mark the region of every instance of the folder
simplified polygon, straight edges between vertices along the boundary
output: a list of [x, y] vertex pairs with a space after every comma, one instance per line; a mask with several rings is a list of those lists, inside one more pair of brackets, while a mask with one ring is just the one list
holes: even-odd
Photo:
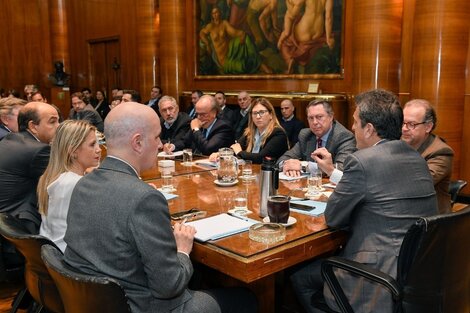
[[202, 219], [194, 221], [188, 222], [185, 224], [195, 227], [197, 231], [195, 235], [195, 240], [202, 242], [219, 239], [225, 237], [242, 232], [247, 231], [251, 225], [259, 222], [257, 221], [242, 217], [235, 217], [224, 213], [221, 214]]

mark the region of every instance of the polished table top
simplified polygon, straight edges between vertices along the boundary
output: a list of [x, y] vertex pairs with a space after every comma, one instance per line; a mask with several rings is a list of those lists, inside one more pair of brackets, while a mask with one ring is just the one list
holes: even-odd
[[[217, 240], [204, 243], [195, 242], [191, 258], [195, 260], [246, 283], [250, 283], [301, 262], [337, 249], [346, 240], [343, 232], [330, 230], [326, 225], [323, 217], [313, 217], [291, 211], [291, 215], [298, 220], [294, 225], [286, 228], [286, 239], [280, 242], [272, 244], [264, 244], [250, 240], [247, 231]], [[189, 167], [182, 167], [181, 162], [176, 161], [176, 172], [173, 181], [178, 197], [168, 201], [171, 213], [187, 210], [194, 207], [206, 211], [208, 216], [226, 212], [232, 208], [232, 200], [235, 193], [244, 190], [248, 191], [248, 207], [253, 213], [247, 216], [261, 222], [259, 215], [259, 165], [252, 166], [257, 179], [247, 182], [239, 181], [237, 185], [230, 187], [219, 187], [213, 182], [216, 178], [216, 171], [195, 166]], [[292, 189], [306, 186], [306, 178], [294, 181], [280, 181], [279, 194], [286, 194]], [[161, 188], [161, 179], [148, 181]]]

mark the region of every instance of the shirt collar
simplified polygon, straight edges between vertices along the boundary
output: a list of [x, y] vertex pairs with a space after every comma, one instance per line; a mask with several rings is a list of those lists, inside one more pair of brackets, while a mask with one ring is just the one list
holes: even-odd
[[294, 114], [293, 113], [290, 117], [286, 118], [282, 117], [282, 118], [285, 122], [289, 122], [290, 121], [294, 118]]

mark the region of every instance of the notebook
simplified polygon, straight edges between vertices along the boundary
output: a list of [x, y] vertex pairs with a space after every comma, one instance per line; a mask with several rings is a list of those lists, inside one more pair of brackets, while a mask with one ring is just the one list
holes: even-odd
[[248, 230], [250, 226], [258, 222], [258, 221], [245, 218], [238, 218], [224, 213], [221, 214], [202, 219], [185, 223], [188, 225], [190, 225], [196, 228], [197, 232], [195, 235], [195, 239], [201, 242], [218, 239], [242, 232]]
[[195, 161], [195, 164], [203, 167], [216, 168], [217, 168], [217, 162], [208, 161], [210, 160], [207, 157], [206, 159], [202, 159], [198, 160]]

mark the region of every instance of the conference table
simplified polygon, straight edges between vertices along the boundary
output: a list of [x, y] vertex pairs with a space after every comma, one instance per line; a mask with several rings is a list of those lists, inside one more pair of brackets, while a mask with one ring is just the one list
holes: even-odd
[[[254, 291], [258, 298], [260, 308], [258, 312], [275, 312], [275, 274], [304, 261], [330, 254], [339, 248], [346, 241], [346, 233], [341, 231], [329, 229], [326, 225], [323, 216], [310, 216], [291, 211], [291, 215], [298, 221], [293, 225], [287, 227], [285, 240], [272, 244], [259, 243], [250, 239], [247, 231], [216, 240], [202, 243], [195, 242], [191, 256], [192, 260], [202, 264], [240, 282]], [[259, 215], [259, 177], [260, 165], [254, 165], [253, 169], [256, 179], [248, 181], [239, 180], [236, 185], [229, 187], [220, 187], [214, 183], [217, 177], [216, 170], [198, 165], [184, 166], [176, 159], [173, 180], [176, 198], [168, 200], [169, 208], [171, 213], [197, 208], [207, 212], [207, 217], [226, 212], [233, 207], [233, 197], [237, 191], [248, 191], [248, 208], [253, 212], [246, 217], [262, 221]], [[306, 186], [306, 178], [293, 181], [280, 181], [278, 194], [286, 194], [292, 190]], [[158, 166], [142, 175], [143, 179], [159, 188], [162, 183], [159, 172]]]

